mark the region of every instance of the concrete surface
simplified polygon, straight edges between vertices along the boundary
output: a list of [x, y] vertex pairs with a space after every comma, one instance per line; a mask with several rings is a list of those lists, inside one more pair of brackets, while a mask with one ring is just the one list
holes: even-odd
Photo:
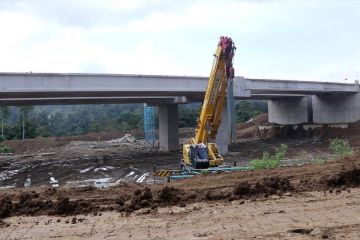
[[270, 100], [268, 102], [268, 121], [271, 123], [275, 123], [284, 125], [288, 125], [299, 124], [308, 122], [308, 101], [307, 97], [300, 97], [298, 98], [291, 98], [282, 100], [278, 99]]
[[169, 104], [165, 105], [160, 105], [159, 108], [159, 134], [160, 150], [168, 152], [169, 151], [176, 151], [180, 149], [179, 144], [179, 139], [178, 116], [178, 105], [176, 104]]
[[[0, 73], [0, 103], [3, 105], [11, 105], [22, 104], [18, 102], [26, 102], [33, 101], [33, 104], [58, 104], [59, 100], [62, 104], [87, 103], [89, 99], [103, 101], [102, 98], [106, 98], [107, 102], [131, 101], [133, 97], [141, 97], [146, 104], [147, 98], [151, 99], [163, 97], [180, 97], [187, 102], [202, 101], [209, 77], [175, 76], [145, 75], [111, 74], [77, 74], [69, 73], [65, 74], [57, 73]], [[356, 84], [352, 84], [321, 82], [313, 82], [282, 80], [256, 79], [247, 79], [243, 77], [236, 77], [234, 80], [234, 95], [235, 99], [253, 98], [256, 99], [271, 99], [285, 97], [295, 97], [301, 94], [338, 93], [345, 93], [358, 92], [360, 87]], [[158, 103], [161, 104], [163, 99], [159, 99]]]
[[326, 124], [351, 123], [360, 120], [360, 96], [358, 92], [353, 94], [345, 94], [323, 95], [312, 96], [313, 118], [313, 123]]

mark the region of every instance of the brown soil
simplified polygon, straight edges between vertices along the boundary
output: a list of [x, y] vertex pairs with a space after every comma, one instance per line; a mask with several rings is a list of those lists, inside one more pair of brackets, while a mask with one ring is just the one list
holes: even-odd
[[129, 213], [144, 208], [155, 209], [162, 206], [180, 205], [197, 202], [217, 200], [231, 201], [237, 199], [266, 198], [273, 194], [281, 195], [287, 192], [329, 191], [341, 191], [350, 187], [358, 187], [360, 183], [360, 155], [352, 158], [347, 158], [322, 165], [307, 164], [302, 166], [282, 167], [278, 169], [231, 173], [227, 174], [198, 176], [190, 179], [163, 184], [150, 185], [145, 187], [141, 185], [127, 184], [106, 189], [97, 189], [92, 187], [78, 188], [61, 188], [57, 190], [45, 188], [21, 189], [11, 189], [0, 192], [1, 206], [0, 214], [2, 218], [17, 215], [40, 215], [44, 214], [55, 215], [73, 214], [111, 210]]
[[236, 129], [237, 127], [237, 137], [239, 140], [243, 140], [245, 138], [255, 138], [257, 135], [257, 130], [259, 125], [263, 125], [267, 123], [268, 119], [268, 114], [267, 116], [266, 112], [255, 117], [252, 122], [248, 122], [242, 123], [237, 124]]
[[15, 154], [20, 154], [28, 152], [32, 153], [51, 150], [51, 149], [64, 146], [68, 144], [72, 141], [106, 141], [123, 137], [124, 135], [128, 133], [132, 135], [136, 138], [143, 138], [144, 134], [143, 131], [133, 130], [129, 131], [117, 131], [94, 133], [89, 133], [85, 135], [70, 136], [56, 137], [51, 137], [47, 138], [39, 137], [34, 139], [16, 140], [8, 140], [3, 143], [7, 145], [12, 148]]
[[[25, 237], [36, 239], [56, 238], [61, 239], [79, 239], [83, 238], [96, 239], [106, 238], [113, 239], [238, 239], [240, 235], [245, 239], [253, 239], [261, 236], [265, 239], [339, 239], [359, 239], [360, 224], [358, 216], [360, 201], [360, 155], [322, 164], [305, 164], [297, 166], [281, 167], [277, 169], [195, 176], [194, 178], [167, 183], [143, 184], [121, 182], [115, 186], [101, 189], [90, 186], [72, 188], [63, 183], [70, 181], [104, 177], [117, 177], [121, 179], [130, 172], [135, 172], [133, 176], [151, 172], [154, 162], [160, 168], [168, 169], [177, 167], [182, 152], [168, 153], [160, 153], [156, 148], [143, 146], [139, 143], [112, 146], [80, 142], [72, 145], [67, 144], [78, 137], [61, 139], [39, 139], [7, 142], [20, 152], [37, 149], [42, 152], [52, 150], [46, 154], [26, 154], [1, 157], [0, 171], [25, 168], [6, 180], [2, 180], [5, 185], [24, 186], [25, 179], [31, 174], [32, 188], [4, 188], [0, 190], [0, 239], [21, 239]], [[309, 140], [272, 139], [268, 140], [244, 141], [230, 147], [230, 151], [226, 158], [227, 163], [235, 162], [239, 165], [247, 164], [249, 160], [261, 156], [263, 151], [271, 152], [278, 144], [285, 143], [289, 146], [288, 156], [296, 156], [302, 151], [307, 155], [329, 152], [328, 143]], [[334, 129], [316, 132], [323, 139], [337, 137], [346, 137], [355, 148], [360, 145], [360, 123], [350, 125], [350, 129]], [[245, 123], [238, 126], [238, 133], [254, 138], [254, 128], [266, 121], [266, 114], [255, 119], [253, 123]], [[112, 170], [79, 173], [82, 170], [91, 167], [100, 169], [105, 166], [113, 166]], [[54, 176], [59, 182], [60, 188], [49, 188], [49, 176]], [[107, 140], [122, 137], [122, 133], [117, 136], [113, 135], [100, 140]], [[97, 141], [99, 136], [95, 135], [86, 139]], [[80, 141], [85, 139], [78, 136]]]

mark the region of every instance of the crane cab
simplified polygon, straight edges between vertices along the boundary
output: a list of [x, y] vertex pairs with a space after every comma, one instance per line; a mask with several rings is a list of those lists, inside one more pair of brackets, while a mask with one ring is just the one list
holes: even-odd
[[203, 142], [198, 144], [184, 144], [183, 147], [183, 160], [182, 164], [189, 167], [196, 169], [206, 169], [210, 167], [216, 167], [223, 164], [224, 162], [222, 156], [218, 154], [216, 144], [212, 143], [207, 144], [206, 146]]

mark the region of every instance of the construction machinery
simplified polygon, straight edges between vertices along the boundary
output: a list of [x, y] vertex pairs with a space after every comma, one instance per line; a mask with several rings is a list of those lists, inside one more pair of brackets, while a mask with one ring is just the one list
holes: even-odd
[[225, 37], [221, 37], [214, 55], [214, 60], [206, 91], [200, 115], [194, 137], [190, 139], [189, 143], [183, 145], [183, 159], [180, 166], [185, 169], [206, 169], [210, 167], [217, 167], [223, 165], [224, 161], [223, 157], [219, 153], [215, 140], [221, 121], [222, 114], [226, 99], [228, 80], [234, 77], [233, 58], [236, 48], [231, 38]]
[[221, 121], [222, 114], [226, 99], [228, 81], [234, 77], [233, 59], [236, 48], [231, 38], [225, 37], [221, 37], [214, 55], [214, 60], [206, 91], [194, 137], [189, 140], [189, 143], [183, 145], [183, 154], [180, 166], [181, 170], [163, 170], [155, 171], [155, 176], [169, 177], [167, 179], [177, 179], [188, 178], [200, 174], [228, 172], [250, 170], [250, 167], [240, 167], [224, 165], [224, 159], [219, 153], [218, 148], [215, 141]]

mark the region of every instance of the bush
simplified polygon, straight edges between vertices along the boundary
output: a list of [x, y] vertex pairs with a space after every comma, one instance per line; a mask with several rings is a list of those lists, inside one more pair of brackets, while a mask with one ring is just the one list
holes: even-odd
[[9, 146], [2, 144], [0, 144], [0, 153], [11, 153], [12, 151], [12, 150]]
[[341, 158], [345, 156], [349, 156], [353, 154], [353, 148], [351, 148], [348, 141], [347, 140], [335, 138], [330, 141], [330, 147], [329, 145], [330, 150], [332, 150], [337, 156], [341, 157]]
[[312, 163], [320, 165], [325, 163], [326, 161], [323, 157], [317, 156], [319, 157], [315, 157], [312, 161]]
[[275, 149], [275, 153], [272, 155], [267, 152], [264, 152], [262, 158], [260, 159], [255, 159], [250, 162], [251, 166], [256, 170], [261, 169], [270, 169], [275, 168], [280, 166], [280, 161], [284, 159], [287, 151], [287, 145], [283, 144], [282, 144]]

